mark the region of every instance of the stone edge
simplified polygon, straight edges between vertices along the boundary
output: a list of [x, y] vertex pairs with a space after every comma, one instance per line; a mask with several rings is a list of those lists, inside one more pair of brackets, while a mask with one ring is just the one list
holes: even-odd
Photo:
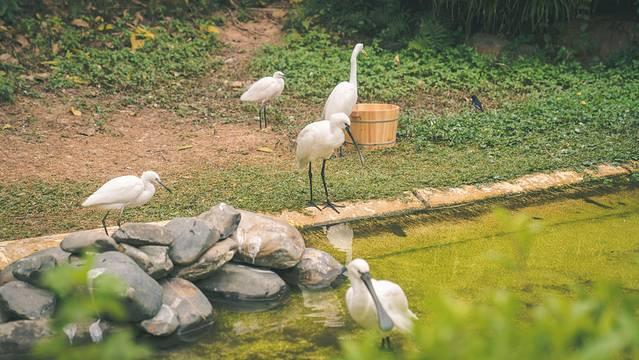
[[[587, 179], [593, 179], [629, 175], [639, 170], [639, 162], [631, 162], [618, 166], [602, 164], [593, 169], [589, 169], [582, 172], [570, 171], [557, 171], [550, 173], [536, 173], [522, 176], [512, 180], [479, 185], [467, 185], [442, 189], [432, 188], [418, 189], [396, 198], [342, 203], [346, 206], [340, 209], [340, 215], [329, 209], [321, 211], [315, 208], [306, 208], [299, 212], [286, 210], [273, 216], [301, 229], [324, 226], [367, 219], [397, 216], [433, 209], [465, 204], [522, 193], [546, 190], [580, 183]], [[51, 247], [58, 246], [60, 242], [68, 233], [0, 242], [0, 269], [19, 258], [26, 256], [36, 251]], [[165, 225], [168, 221], [152, 222], [152, 224]], [[114, 227], [109, 231], [115, 231]], [[102, 231], [101, 228], [94, 231]]]

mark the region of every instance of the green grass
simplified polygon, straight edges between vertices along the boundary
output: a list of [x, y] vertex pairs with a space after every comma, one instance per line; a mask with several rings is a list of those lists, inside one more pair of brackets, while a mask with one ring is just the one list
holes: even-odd
[[[179, 84], [182, 80], [200, 76], [220, 63], [212, 54], [219, 45], [216, 36], [215, 22], [211, 19], [201, 18], [193, 21], [174, 19], [168, 19], [138, 24], [133, 16], [129, 14], [116, 18], [109, 22], [99, 17], [92, 18], [64, 19], [51, 15], [22, 18], [10, 31], [28, 38], [29, 47], [15, 55], [21, 65], [3, 68], [6, 74], [0, 81], [0, 99], [7, 101], [11, 98], [4, 89], [12, 87], [11, 82], [3, 79], [36, 73], [49, 73], [49, 78], [45, 85], [46, 89], [54, 92], [61, 88], [91, 86], [107, 93], [124, 92], [129, 96], [140, 99], [159, 87]], [[22, 83], [23, 87], [28, 88], [32, 84]]]

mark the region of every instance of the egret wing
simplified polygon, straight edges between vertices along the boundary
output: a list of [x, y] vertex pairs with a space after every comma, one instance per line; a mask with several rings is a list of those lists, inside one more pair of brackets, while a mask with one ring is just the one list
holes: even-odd
[[243, 93], [240, 99], [243, 101], [258, 101], [267, 100], [276, 95], [280, 89], [279, 82], [275, 78], [271, 77], [264, 77], [251, 85], [247, 91]]
[[324, 119], [328, 120], [331, 114], [342, 112], [349, 116], [350, 116], [353, 108], [357, 102], [358, 96], [357, 91], [357, 87], [347, 82], [341, 82], [333, 89], [324, 107]]
[[97, 206], [111, 204], [126, 204], [136, 199], [144, 189], [144, 184], [141, 179], [135, 176], [122, 176], [110, 180], [103, 185], [83, 202], [82, 206], [86, 207], [91, 206]]
[[298, 168], [304, 168], [312, 159], [313, 151], [317, 144], [319, 139], [315, 138], [321, 134], [322, 123], [328, 123], [324, 121], [318, 121], [307, 125], [298, 135], [296, 142], [296, 160]]

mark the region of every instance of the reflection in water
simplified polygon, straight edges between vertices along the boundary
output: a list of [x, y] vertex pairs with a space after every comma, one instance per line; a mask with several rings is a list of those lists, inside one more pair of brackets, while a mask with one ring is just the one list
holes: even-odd
[[345, 223], [335, 225], [331, 226], [326, 230], [326, 235], [330, 243], [337, 249], [345, 253], [346, 253], [346, 263], [349, 263], [352, 259], [352, 253], [353, 231], [349, 224]]
[[307, 317], [312, 318], [314, 323], [321, 324], [325, 327], [341, 327], [344, 325], [343, 316], [343, 311], [341, 307], [341, 302], [335, 291], [331, 289], [322, 291], [314, 291], [302, 289], [303, 302], [305, 307], [310, 310], [304, 315]]

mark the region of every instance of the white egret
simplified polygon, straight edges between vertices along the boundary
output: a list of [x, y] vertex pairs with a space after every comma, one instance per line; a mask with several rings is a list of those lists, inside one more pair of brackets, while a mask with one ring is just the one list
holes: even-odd
[[357, 56], [363, 51], [363, 44], [357, 43], [353, 49], [350, 61], [351, 65], [349, 82], [344, 81], [337, 84], [330, 94], [324, 106], [324, 119], [329, 119], [331, 115], [338, 113], [344, 113], [349, 117], [358, 99], [357, 66]]
[[[353, 259], [346, 267], [351, 286], [346, 292], [346, 303], [348, 311], [354, 321], [363, 327], [368, 328], [379, 326], [380, 330], [387, 332], [395, 328], [401, 332], [410, 332], [412, 328], [412, 320], [418, 318], [408, 307], [408, 301], [400, 286], [390, 281], [372, 279], [368, 263], [362, 259]], [[382, 338], [382, 347], [390, 347], [390, 337], [386, 336]]]
[[256, 102], [260, 102], [260, 108], [258, 113], [260, 125], [260, 130], [262, 127], [262, 118], [264, 121], [264, 129], [267, 125], [266, 112], [266, 103], [271, 100], [279, 96], [282, 92], [284, 88], [284, 82], [285, 74], [277, 70], [271, 77], [265, 77], [260, 79], [254, 83], [242, 94], [240, 99], [241, 101]]
[[120, 210], [117, 223], [120, 227], [120, 221], [125, 207], [133, 207], [140, 206], [146, 203], [151, 199], [155, 192], [155, 188], [153, 183], [157, 183], [170, 192], [172, 191], [161, 182], [159, 175], [153, 171], [146, 171], [139, 177], [130, 175], [117, 177], [110, 180], [103, 185], [82, 203], [82, 207], [95, 207], [109, 210], [102, 219], [102, 223], [106, 234], [108, 233], [105, 221], [110, 211], [114, 209]]
[[326, 202], [324, 208], [329, 207], [338, 213], [340, 212], [335, 208], [340, 206], [330, 202], [325, 177], [325, 168], [326, 160], [329, 159], [335, 149], [343, 144], [344, 140], [344, 129], [349, 134], [357, 150], [360, 160], [363, 166], [363, 157], [360, 152], [359, 147], [352, 135], [350, 129], [350, 121], [347, 115], [343, 113], [332, 114], [329, 120], [323, 120], [311, 123], [304, 127], [297, 137], [296, 158], [297, 166], [301, 169], [308, 165], [308, 172], [310, 191], [310, 204], [321, 210], [323, 210], [313, 202], [312, 179], [312, 162], [322, 159], [322, 167], [321, 174], [326, 197]]

